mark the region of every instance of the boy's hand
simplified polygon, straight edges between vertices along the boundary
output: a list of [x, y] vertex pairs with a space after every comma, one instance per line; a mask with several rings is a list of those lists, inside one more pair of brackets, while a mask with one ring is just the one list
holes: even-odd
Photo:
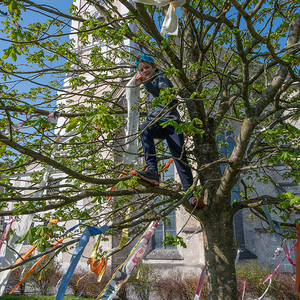
[[147, 79], [140, 74], [141, 73], [137, 73], [135, 77], [136, 80], [141, 80], [139, 81], [143, 82]]

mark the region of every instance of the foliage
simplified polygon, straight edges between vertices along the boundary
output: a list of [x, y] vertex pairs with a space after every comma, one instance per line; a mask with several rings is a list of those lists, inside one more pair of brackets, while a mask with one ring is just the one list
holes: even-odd
[[246, 294], [248, 291], [252, 293], [256, 296], [261, 296], [265, 290], [267, 286], [267, 284], [263, 285], [262, 282], [271, 274], [273, 270], [270, 268], [266, 268], [260, 265], [255, 261], [251, 261], [237, 265], [236, 271], [237, 273], [237, 277], [243, 280], [244, 282], [246, 279]]
[[110, 279], [111, 272], [108, 271], [110, 270], [106, 270], [100, 283], [96, 280], [98, 280], [98, 275], [89, 271], [80, 268], [75, 271], [69, 283], [69, 285], [72, 289], [75, 295], [78, 296], [82, 293], [83, 298], [84, 297], [90, 297], [94, 299], [95, 298], [99, 295]]
[[[53, 257], [49, 256], [47, 256], [39, 265], [29, 276], [27, 279], [27, 282], [30, 282], [30, 286], [38, 290], [41, 295], [48, 295], [53, 293], [53, 290], [62, 276], [61, 266], [58, 262], [54, 261]], [[26, 273], [28, 271], [29, 267], [26, 269]]]
[[[24, 274], [23, 269], [23, 267], [20, 267], [18, 268], [12, 272], [11, 273], [9, 278], [8, 283], [6, 287], [6, 292], [10, 292], [11, 289], [19, 283], [22, 278], [22, 274]], [[21, 295], [23, 295], [25, 294], [26, 282], [25, 280], [18, 288], [17, 290], [19, 291]]]
[[[264, 284], [263, 285], [263, 281], [272, 273], [273, 269], [264, 267], [260, 265], [255, 261], [250, 261], [237, 265], [237, 278], [238, 284], [239, 296], [242, 297], [243, 290], [244, 286], [244, 282], [246, 281], [245, 295], [259, 297], [263, 294], [267, 287], [269, 283], [269, 281]], [[299, 294], [294, 291], [295, 287], [295, 279], [291, 273], [276, 273], [272, 278], [272, 282], [269, 290], [267, 294], [276, 298], [274, 299], [288, 299], [292, 300], [300, 299]]]
[[[208, 275], [209, 299], [215, 299], [224, 291], [228, 299], [237, 299], [232, 242], [226, 239], [233, 235], [232, 218], [237, 211], [251, 207], [255, 216], [267, 220], [261, 207], [262, 201], [285, 222], [285, 227], [296, 228], [289, 218], [292, 213], [299, 213], [299, 195], [291, 193], [266, 195], [258, 186], [262, 184], [277, 185], [271, 173], [292, 184], [298, 185], [300, 180], [299, 117], [300, 48], [299, 43], [300, 27], [299, 0], [259, 1], [188, 1], [181, 9], [178, 36], [163, 36], [159, 33], [165, 13], [163, 8], [120, 0], [125, 13], [120, 13], [112, 0], [99, 1], [88, 0], [85, 7], [77, 7], [71, 0], [69, 9], [57, 9], [57, 5], [68, 2], [55, 0], [46, 6], [30, 1], [5, 0], [1, 2], [1, 46], [3, 50], [0, 60], [1, 91], [0, 102], [0, 216], [18, 215], [35, 213], [35, 221], [42, 222], [57, 218], [61, 221], [54, 232], [48, 232], [43, 224], [31, 229], [25, 237], [31, 243], [37, 243], [39, 252], [51, 244], [66, 230], [65, 222], [72, 220], [85, 221], [76, 231], [68, 234], [75, 244], [77, 234], [83, 231], [85, 225], [101, 226], [104, 220], [111, 223], [111, 229], [134, 228], [141, 231], [157, 216], [165, 217], [180, 204], [200, 222], [203, 229]], [[137, 166], [125, 165], [121, 162], [124, 151], [124, 123], [127, 110], [124, 99], [124, 85], [132, 77], [135, 59], [140, 52], [151, 54], [159, 66], [175, 85], [175, 89], [164, 89], [156, 100], [167, 104], [175, 97], [179, 100], [178, 107], [182, 117], [182, 123], [173, 125], [184, 134], [188, 156], [198, 180], [190, 192], [199, 192], [206, 205], [202, 210], [193, 208], [172, 182], [162, 183], [160, 187], [154, 188], [126, 174]], [[231, 203], [231, 190], [238, 182], [242, 182], [244, 190], [237, 201]], [[157, 148], [158, 161], [168, 158], [166, 146], [162, 142]], [[146, 112], [146, 96], [143, 91], [139, 105], [142, 123]], [[49, 166], [50, 170], [46, 186], [40, 186], [45, 171]], [[229, 148], [228, 131], [235, 137]], [[220, 262], [218, 250], [228, 259]], [[129, 218], [125, 221], [128, 207], [132, 208]], [[142, 161], [136, 168], [146, 168]], [[219, 224], [218, 228], [212, 227], [210, 223]], [[82, 206], [78, 206], [79, 201], [85, 202]], [[94, 15], [97, 10], [101, 17]], [[226, 270], [226, 275], [219, 271]], [[109, 202], [107, 196], [113, 197]]]
[[151, 292], [152, 292], [155, 285], [160, 279], [160, 277], [157, 271], [158, 271], [153, 265], [145, 264], [139, 264], [139, 266], [133, 272], [128, 280], [128, 282], [132, 287], [134, 291], [134, 292], [140, 300], [149, 300]]
[[165, 241], [164, 239], [163, 243], [165, 246], [168, 245], [173, 245], [171, 246], [179, 245], [183, 247], [184, 248], [186, 248], [187, 247], [185, 242], [184, 242], [182, 237], [176, 236], [174, 237], [168, 233], [166, 233], [165, 237]]
[[[90, 297], [94, 299], [99, 295], [107, 284], [111, 279], [112, 273], [109, 268], [106, 269], [100, 282], [98, 282], [98, 275], [89, 271], [80, 268], [75, 271], [68, 285], [72, 288], [74, 294], [77, 296]], [[121, 287], [117, 294], [118, 298], [122, 300], [127, 300], [127, 285], [125, 282]]]
[[[194, 299], [199, 280], [199, 276], [191, 274], [188, 275], [180, 271], [174, 271], [172, 270], [171, 274], [162, 277], [156, 284], [154, 288], [156, 292], [158, 297], [162, 300], [170, 300], [174, 299], [181, 300], [185, 300]], [[202, 287], [200, 298], [204, 300], [207, 299], [208, 292], [207, 291], [207, 280], [205, 280]]]

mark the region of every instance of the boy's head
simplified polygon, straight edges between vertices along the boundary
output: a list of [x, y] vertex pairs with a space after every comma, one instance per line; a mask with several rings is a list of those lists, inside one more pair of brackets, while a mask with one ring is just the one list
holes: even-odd
[[152, 57], [148, 55], [140, 55], [137, 59], [136, 64], [138, 71], [141, 75], [147, 79], [151, 77], [155, 74], [157, 68]]

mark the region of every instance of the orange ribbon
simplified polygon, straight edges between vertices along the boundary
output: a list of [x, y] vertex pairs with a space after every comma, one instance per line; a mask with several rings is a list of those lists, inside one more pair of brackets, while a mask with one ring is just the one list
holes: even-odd
[[[11, 295], [22, 283], [33, 271], [44, 259], [49, 253], [44, 255], [30, 268], [30, 269], [22, 279], [13, 289], [10, 293]], [[61, 239], [55, 242], [53, 248], [54, 248], [60, 244], [61, 244], [64, 239], [64, 238]]]
[[[14, 264], [17, 264], [29, 257], [34, 251], [37, 247], [37, 245], [33, 245], [26, 253], [21, 256], [21, 258], [17, 259], [16, 263]], [[49, 228], [49, 224], [52, 223], [56, 224], [60, 221], [56, 219], [51, 219], [49, 222], [48, 226]], [[13, 271], [19, 267], [15, 267], [17, 268], [12, 269], [12, 271]], [[54, 227], [53, 225], [52, 228]]]
[[98, 275], [100, 274], [102, 270], [106, 268], [107, 262], [107, 258], [103, 256], [102, 256], [98, 265], [98, 259], [91, 258], [90, 257], [88, 261], [90, 264], [90, 271]]

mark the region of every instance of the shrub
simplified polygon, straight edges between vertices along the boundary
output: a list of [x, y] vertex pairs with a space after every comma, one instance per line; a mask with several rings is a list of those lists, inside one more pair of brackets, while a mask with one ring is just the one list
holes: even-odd
[[[171, 276], [162, 277], [159, 281], [155, 286], [155, 290], [159, 296], [163, 300], [174, 300], [172, 299], [181, 300], [187, 300], [194, 299], [195, 294], [199, 280], [199, 276], [193, 275], [186, 276], [185, 274], [179, 271], [175, 271], [177, 272], [172, 272]], [[205, 279], [201, 292], [201, 299], [207, 299], [207, 282]]]
[[77, 296], [82, 295], [82, 297], [88, 297], [95, 298], [98, 296], [110, 279], [111, 272], [108, 270], [105, 271], [101, 281], [100, 283], [96, 280], [98, 280], [98, 275], [89, 271], [79, 268], [73, 275], [69, 283], [69, 285], [72, 289], [75, 295]]
[[[264, 284], [263, 285], [263, 281], [273, 272], [273, 269], [261, 267], [254, 261], [250, 261], [243, 264], [238, 265], [236, 270], [237, 274], [237, 280], [239, 299], [241, 299], [245, 280], [246, 280], [245, 296], [246, 294], [258, 297], [262, 295], [268, 286], [269, 281]], [[274, 297], [278, 300], [286, 300], [284, 299], [295, 300], [300, 299], [299, 293], [294, 292], [294, 288], [295, 282], [292, 277], [292, 274], [288, 273], [276, 273], [272, 278], [272, 282], [267, 294]]]
[[[270, 295], [275, 297], [275, 299], [280, 300], [286, 300], [284, 299], [295, 300], [300, 299], [300, 295], [299, 294], [295, 292], [295, 277], [294, 279], [291, 273], [278, 273], [273, 276], [273, 279], [271, 287], [269, 293]], [[273, 283], [275, 283], [274, 285], [273, 287]]]
[[[38, 292], [42, 295], [47, 295], [51, 294], [52, 290], [57, 284], [61, 277], [62, 277], [61, 266], [59, 263], [54, 261], [53, 256], [48, 255], [40, 264], [39, 264], [29, 276], [26, 280], [26, 281], [31, 283], [29, 284], [40, 291]], [[24, 275], [28, 271], [30, 267], [27, 267], [25, 273], [24, 271]]]
[[155, 270], [154, 266], [147, 264], [140, 264], [133, 272], [128, 280], [128, 283], [132, 286], [135, 293], [140, 300], [148, 300], [150, 296], [150, 294], [156, 284], [160, 278]]
[[[85, 297], [96, 298], [103, 290], [107, 284], [111, 280], [113, 273], [108, 267], [104, 273], [102, 279], [100, 283], [98, 281], [98, 275], [82, 268], [79, 268], [73, 275], [69, 283], [69, 287], [71, 287], [75, 295], [78, 296], [81, 294], [81, 297]], [[120, 288], [117, 294], [120, 300], [125, 300], [129, 299], [127, 293], [128, 284], [124, 283]]]
[[[9, 293], [15, 286], [19, 283], [23, 276], [22, 275], [23, 267], [20, 267], [15, 270], [11, 272], [8, 282], [8, 283], [6, 287], [5, 292]], [[25, 294], [25, 289], [26, 281], [25, 281], [18, 287], [17, 291], [18, 290], [22, 296], [23, 295]]]
[[[272, 271], [272, 270], [268, 268], [264, 268], [258, 265], [256, 261], [251, 261], [237, 265], [236, 272], [238, 280], [239, 285], [239, 289], [238, 290], [240, 294], [243, 290], [243, 284], [246, 279], [246, 287], [245, 292], [250, 291], [253, 295], [257, 296], [261, 296], [265, 290], [267, 286], [268, 285], [263, 285], [262, 283]], [[242, 283], [242, 287], [241, 289], [241, 285]]]
[[129, 286], [128, 282], [124, 282], [126, 283], [123, 283], [119, 290], [118, 289], [117, 296], [118, 296], [120, 300], [125, 300], [129, 299], [128, 296], [128, 288]]

